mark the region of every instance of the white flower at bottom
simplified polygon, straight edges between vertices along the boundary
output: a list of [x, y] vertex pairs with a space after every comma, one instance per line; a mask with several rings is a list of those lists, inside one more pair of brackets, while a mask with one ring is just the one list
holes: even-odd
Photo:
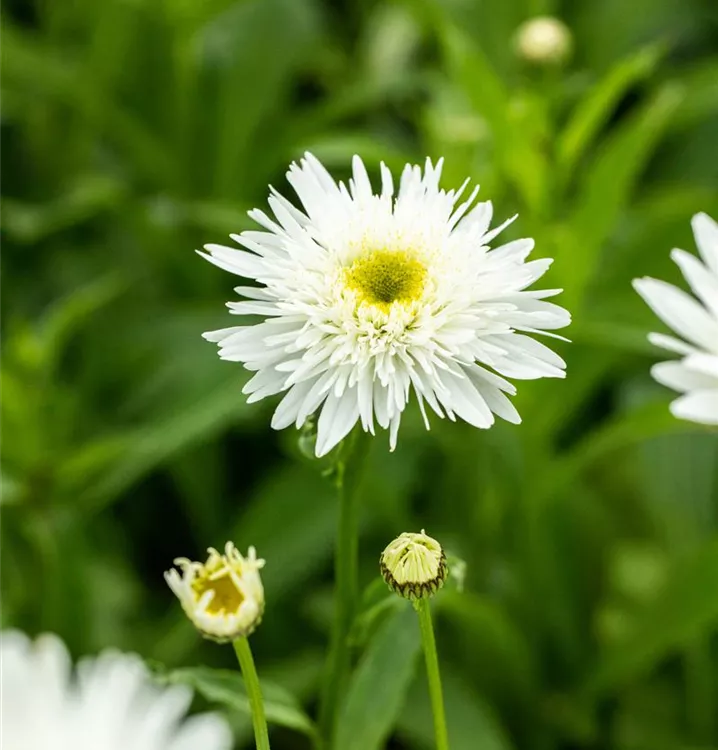
[[718, 224], [705, 214], [693, 216], [692, 224], [695, 240], [703, 261], [682, 250], [673, 250], [671, 255], [694, 293], [693, 297], [668, 283], [647, 277], [634, 280], [634, 287], [656, 314], [682, 338], [656, 333], [649, 334], [649, 340], [657, 346], [682, 355], [682, 359], [663, 362], [653, 366], [651, 373], [658, 382], [684, 394], [671, 403], [671, 411], [676, 417], [703, 424], [718, 425]]
[[8, 750], [219, 750], [231, 750], [232, 740], [228, 725], [220, 716], [207, 714], [184, 719], [192, 698], [192, 690], [183, 686], [159, 687], [153, 683], [140, 657], [110, 651], [80, 661], [74, 674], [68, 652], [63, 643], [56, 636], [44, 635], [33, 642], [19, 631], [4, 631], [0, 636], [0, 661], [2, 665], [1, 727], [2, 747]]
[[165, 573], [165, 578], [172, 591], [176, 594], [186, 614], [196, 627], [205, 637], [221, 642], [228, 641], [251, 634], [260, 622], [264, 609], [264, 592], [259, 572], [266, 561], [257, 558], [254, 547], [249, 548], [247, 557], [242, 556], [231, 541], [226, 543], [224, 555], [212, 548], [208, 549], [208, 557], [205, 563], [195, 562], [180, 557], [173, 562], [181, 569], [181, 576], [175, 568]]
[[571, 320], [565, 309], [544, 300], [561, 290], [526, 290], [549, 269], [550, 258], [525, 262], [535, 243], [523, 238], [493, 249], [489, 245], [511, 220], [489, 231], [493, 210], [490, 201], [472, 206], [478, 189], [458, 203], [468, 181], [455, 192], [438, 188], [442, 163], [404, 167], [396, 195], [391, 172], [381, 164], [382, 193], [374, 194], [363, 161], [355, 156], [350, 184], [337, 183], [317, 159], [308, 153], [299, 164], [292, 164], [286, 177], [304, 206], [301, 211], [273, 189], [269, 201], [275, 219], [256, 209], [249, 214], [266, 231], [247, 231], [232, 237], [244, 250], [207, 244], [205, 258], [227, 271], [256, 281], [260, 286], [239, 286], [235, 291], [247, 300], [227, 303], [233, 315], [261, 317], [261, 322], [220, 329], [203, 335], [219, 345], [221, 359], [241, 362], [255, 374], [244, 388], [250, 402], [285, 392], [271, 422], [275, 430], [302, 424], [318, 410], [316, 455], [326, 455], [359, 421], [364, 431], [374, 433], [375, 423], [390, 431], [390, 447], [395, 448], [401, 416], [413, 391], [428, 427], [425, 404], [440, 417], [461, 418], [480, 429], [492, 426], [496, 415], [515, 424], [521, 419], [507, 396], [516, 393], [508, 378], [565, 377], [565, 362], [531, 335], [565, 327]]

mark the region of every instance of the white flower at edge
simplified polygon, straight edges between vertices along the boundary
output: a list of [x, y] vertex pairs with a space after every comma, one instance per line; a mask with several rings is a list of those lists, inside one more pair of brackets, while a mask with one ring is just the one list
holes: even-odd
[[694, 293], [694, 297], [666, 282], [646, 277], [634, 280], [634, 287], [661, 320], [669, 326], [681, 339], [658, 333], [649, 334], [649, 340], [659, 347], [682, 355], [682, 359], [667, 361], [654, 365], [651, 372], [656, 381], [683, 394], [671, 403], [671, 411], [676, 417], [702, 424], [718, 425], [718, 224], [705, 214], [701, 213], [693, 217], [692, 224], [695, 240], [703, 262], [693, 255], [675, 248], [671, 255]]
[[227, 303], [232, 314], [261, 317], [261, 322], [204, 333], [206, 339], [218, 343], [222, 359], [241, 362], [255, 374], [243, 389], [252, 401], [285, 392], [271, 422], [275, 430], [302, 424], [319, 409], [316, 455], [324, 455], [337, 445], [359, 420], [363, 429], [374, 434], [375, 424], [390, 431], [390, 447], [395, 448], [400, 420], [412, 392], [416, 395], [428, 429], [426, 403], [438, 416], [459, 417], [479, 428], [490, 428], [496, 415], [516, 424], [521, 419], [508, 398], [516, 389], [506, 378], [565, 377], [565, 361], [531, 335], [565, 327], [571, 320], [565, 309], [544, 300], [561, 290], [526, 291], [550, 267], [550, 258], [525, 262], [535, 243], [522, 238], [491, 250], [490, 243], [513, 219], [491, 230], [492, 203], [474, 203], [478, 187], [459, 205], [468, 180], [456, 192], [438, 188], [442, 163], [404, 167], [396, 193], [390, 171], [381, 164], [382, 193], [374, 194], [363, 161], [355, 156], [350, 184], [337, 183], [317, 159], [307, 153], [299, 164], [292, 164], [286, 176], [304, 207], [301, 211], [272, 188], [268, 202], [275, 219], [256, 209], [248, 214], [264, 229], [231, 236], [244, 250], [206, 244], [204, 257], [224, 270], [258, 282], [259, 286], [240, 286], [234, 290], [247, 300]]
[[259, 625], [264, 609], [264, 592], [259, 572], [266, 561], [257, 558], [254, 547], [249, 548], [247, 557], [243, 557], [231, 542], [227, 542], [224, 555], [212, 548], [208, 549], [208, 557], [205, 563], [195, 562], [180, 557], [173, 562], [181, 568], [181, 575], [175, 568], [165, 573], [166, 581], [179, 600], [187, 616], [204, 636], [220, 642], [248, 636]]
[[0, 658], [2, 665], [2, 725], [0, 731], [3, 749], [12, 750], [198, 750], [231, 750], [232, 740], [228, 725], [219, 715], [206, 714], [185, 719], [193, 692], [184, 686], [160, 687], [152, 683], [147, 669], [139, 657], [106, 650], [96, 658], [81, 659], [74, 673], [67, 649], [57, 636], [43, 635], [33, 642], [19, 631], [4, 631], [0, 636]]

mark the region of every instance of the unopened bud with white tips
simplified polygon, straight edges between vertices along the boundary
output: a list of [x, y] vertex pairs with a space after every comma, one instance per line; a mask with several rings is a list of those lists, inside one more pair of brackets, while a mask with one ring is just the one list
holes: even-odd
[[388, 545], [381, 555], [380, 564], [382, 576], [391, 589], [405, 598], [413, 600], [433, 596], [444, 583], [447, 575], [446, 557], [440, 544], [422, 530], [422, 533], [403, 533]]
[[515, 43], [519, 56], [528, 62], [537, 65], [559, 65], [564, 63], [571, 57], [573, 42], [571, 31], [560, 19], [550, 16], [539, 16], [528, 20], [521, 25], [516, 32]]

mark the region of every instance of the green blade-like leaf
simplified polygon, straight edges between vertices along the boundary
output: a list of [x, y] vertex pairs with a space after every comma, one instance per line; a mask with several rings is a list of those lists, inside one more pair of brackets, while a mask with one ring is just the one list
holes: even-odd
[[608, 120], [619, 101], [636, 82], [648, 76], [654, 69], [661, 56], [663, 50], [662, 46], [652, 45], [621, 61], [609, 71], [597, 85], [591, 88], [586, 96], [577, 106], [564, 130], [557, 139], [556, 156], [558, 165], [566, 176], [570, 175], [573, 169], [600, 130]]
[[446, 23], [442, 30], [442, 40], [449, 67], [471, 106], [490, 126], [491, 136], [500, 162], [507, 175], [514, 183], [526, 204], [537, 214], [546, 201], [547, 162], [539, 146], [533, 142], [524, 122], [517, 115], [520, 109], [482, 51], [459, 30]]
[[670, 86], [665, 87], [634, 115], [625, 122], [611, 138], [587, 170], [572, 219], [572, 239], [561, 250], [557, 265], [570, 281], [566, 286], [562, 300], [565, 306], [573, 310], [578, 308], [598, 262], [603, 244], [609, 237], [629, 199], [635, 183], [647, 163], [671, 116], [683, 99], [680, 87]]
[[658, 594], [636, 618], [630, 632], [623, 641], [612, 647], [602, 656], [585, 685], [588, 693], [597, 694], [624, 684], [647, 672], [678, 648], [690, 644], [697, 637], [718, 625], [718, 540], [714, 539], [689, 557], [676, 565]]
[[[205, 667], [192, 667], [179, 669], [164, 673], [159, 672], [157, 679], [165, 684], [184, 684], [190, 686], [210, 702], [220, 704], [231, 710], [251, 715], [251, 710], [243, 678], [239, 672]], [[267, 721], [313, 737], [317, 734], [313, 723], [290, 693], [280, 686], [261, 680], [261, 687]]]
[[334, 746], [343, 750], [379, 750], [390, 733], [397, 719], [414, 673], [415, 661], [420, 649], [420, 636], [416, 614], [408, 603], [380, 629], [370, 644], [352, 679], [346, 701], [340, 714]]
[[111, 436], [88, 447], [74, 457], [72, 462], [63, 467], [62, 480], [69, 487], [80, 484], [84, 472], [97, 461], [100, 465], [109, 464], [107, 471], [103, 472], [77, 496], [76, 502], [86, 510], [100, 508], [109, 504], [151, 470], [199, 441], [215, 435], [230, 423], [247, 417], [249, 412], [241, 397], [241, 381], [232, 377], [192, 405], [177, 414], [134, 431]]
[[[442, 682], [451, 750], [509, 750], [511, 744], [490, 708], [467, 682], [455, 671], [442, 665]], [[428, 692], [421, 679], [417, 679], [412, 686], [399, 722], [399, 733], [411, 741], [411, 747], [429, 750], [434, 747], [432, 716]]]

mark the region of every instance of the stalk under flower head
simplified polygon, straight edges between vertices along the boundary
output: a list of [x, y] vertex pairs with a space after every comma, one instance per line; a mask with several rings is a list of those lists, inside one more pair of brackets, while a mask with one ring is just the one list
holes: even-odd
[[388, 167], [381, 165], [381, 192], [375, 195], [362, 160], [355, 156], [348, 186], [335, 181], [315, 157], [308, 154], [297, 164], [292, 164], [286, 176], [302, 203], [302, 211], [272, 188], [269, 202], [274, 218], [255, 208], [249, 215], [264, 229], [231, 236], [244, 250], [207, 244], [205, 258], [225, 270], [257, 282], [259, 286], [240, 286], [234, 290], [246, 300], [227, 303], [232, 315], [258, 316], [262, 321], [205, 333], [205, 338], [218, 344], [221, 359], [241, 362], [255, 374], [243, 388], [250, 402], [284, 392], [272, 421], [273, 428], [301, 427], [311, 414], [318, 412], [316, 455], [328, 454], [359, 421], [363, 430], [374, 434], [376, 425], [389, 431], [392, 450], [396, 444], [401, 417], [413, 392], [428, 428], [427, 406], [440, 417], [461, 418], [479, 428], [490, 428], [496, 416], [517, 424], [521, 419], [508, 397], [517, 389], [505, 378], [565, 377], [565, 362], [531, 335], [562, 328], [571, 321], [566, 310], [545, 300], [561, 290], [526, 290], [550, 267], [550, 258], [525, 262], [535, 243], [522, 238], [491, 250], [490, 243], [513, 219], [489, 230], [493, 212], [491, 202], [474, 204], [478, 187], [460, 204], [468, 179], [457, 191], [439, 189], [442, 161], [404, 168], [397, 191]]
[[676, 417], [702, 424], [718, 425], [718, 224], [705, 214], [701, 213], [693, 217], [692, 224], [695, 240], [702, 260], [682, 250], [674, 249], [671, 255], [694, 293], [694, 297], [668, 283], [647, 277], [634, 280], [634, 287], [656, 314], [682, 338], [656, 333], [649, 334], [649, 341], [662, 348], [681, 355], [682, 359], [662, 362], [653, 366], [651, 372], [656, 381], [683, 394], [671, 403], [671, 411]]
[[247, 557], [242, 556], [231, 541], [226, 543], [224, 555], [209, 547], [207, 562], [201, 563], [179, 558], [174, 561], [181, 571], [173, 569], [165, 573], [165, 578], [172, 591], [176, 594], [186, 614], [203, 636], [219, 642], [225, 642], [250, 635], [259, 624], [264, 610], [264, 592], [259, 572], [266, 561], [257, 558], [254, 547], [249, 548]]

